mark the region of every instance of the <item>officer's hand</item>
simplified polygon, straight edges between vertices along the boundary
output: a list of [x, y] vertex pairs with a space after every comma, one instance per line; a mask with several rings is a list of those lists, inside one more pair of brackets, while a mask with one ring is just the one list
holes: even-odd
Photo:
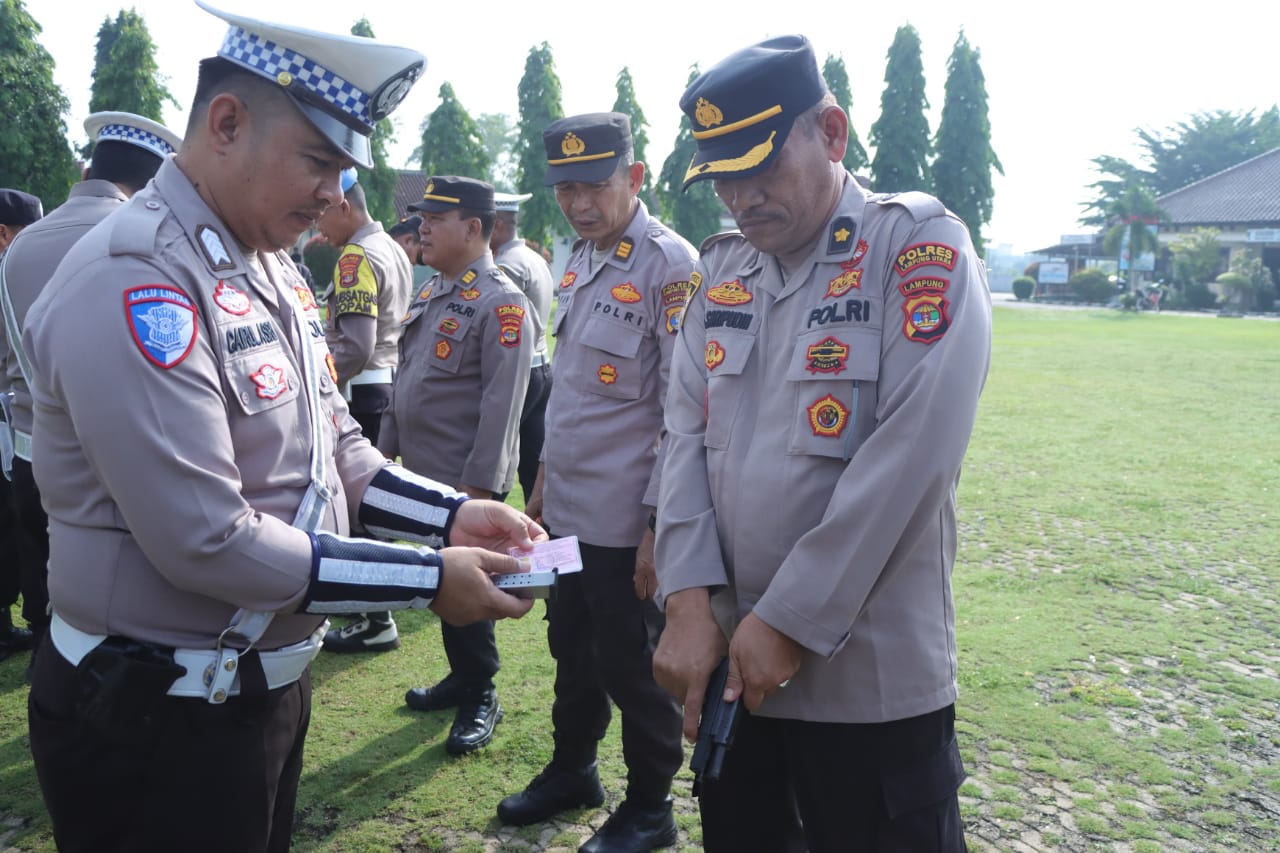
[[518, 598], [501, 591], [493, 583], [490, 574], [521, 572], [520, 564], [512, 557], [497, 554], [478, 548], [449, 547], [440, 551], [444, 566], [437, 596], [430, 607], [443, 620], [453, 625], [464, 625], [483, 620], [521, 617], [531, 609], [533, 601]]
[[706, 588], [690, 588], [668, 596], [665, 604], [666, 623], [653, 658], [654, 678], [684, 709], [683, 727], [684, 735], [691, 742], [696, 739], [707, 683], [712, 672], [725, 654], [728, 644], [712, 614]]
[[449, 546], [467, 546], [485, 548], [505, 555], [508, 548], [517, 547], [524, 549], [532, 548], [534, 542], [545, 541], [548, 537], [545, 531], [527, 515], [506, 504], [490, 500], [473, 500], [465, 501], [458, 509], [449, 536]]
[[657, 587], [657, 582], [654, 558], [654, 532], [647, 530], [637, 550], [635, 570], [633, 578], [635, 593], [638, 599], [643, 600], [650, 598], [654, 595]]
[[729, 647], [730, 664], [725, 697], [730, 702], [740, 694], [748, 710], [755, 711], [765, 698], [775, 692], [798, 671], [802, 657], [803, 647], [759, 618], [753, 612], [744, 618], [735, 631]]

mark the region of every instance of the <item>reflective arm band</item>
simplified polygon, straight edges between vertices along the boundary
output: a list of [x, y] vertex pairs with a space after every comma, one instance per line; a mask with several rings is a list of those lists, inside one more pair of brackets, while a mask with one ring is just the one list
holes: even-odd
[[314, 614], [339, 614], [382, 610], [421, 609], [430, 606], [439, 590], [443, 564], [440, 555], [428, 548], [341, 537], [330, 533], [321, 532], [311, 534], [313, 552], [311, 578], [307, 594], [298, 611]]
[[448, 486], [410, 472], [400, 465], [386, 465], [373, 477], [362, 498], [358, 513], [359, 521], [371, 535], [390, 540], [407, 540], [439, 548], [448, 542], [449, 532], [457, 509], [468, 497]]

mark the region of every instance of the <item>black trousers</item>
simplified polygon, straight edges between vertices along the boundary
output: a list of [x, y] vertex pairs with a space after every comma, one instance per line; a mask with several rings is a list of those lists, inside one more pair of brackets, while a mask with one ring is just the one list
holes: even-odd
[[579, 543], [585, 569], [558, 579], [556, 598], [547, 605], [549, 648], [557, 663], [552, 714], [555, 744], [553, 763], [565, 767], [582, 767], [595, 760], [599, 740], [605, 735], [611, 719], [611, 701], [618, 706], [622, 719], [622, 748], [628, 771], [626, 796], [643, 804], [656, 804], [669, 794], [672, 779], [683, 763], [682, 713], [676, 703], [653, 679], [652, 659], [665, 619], [652, 600], [637, 600], [633, 582], [636, 548], [608, 548]]
[[521, 414], [519, 434], [519, 449], [518, 478], [527, 502], [535, 483], [545, 436], [545, 414], [552, 383], [550, 363], [531, 368], [526, 395]]
[[846, 853], [850, 851], [883, 851], [887, 853], [954, 853], [966, 850], [956, 791], [965, 777], [954, 733], [954, 705], [928, 714], [880, 724], [844, 724], [745, 716], [741, 721], [718, 782], [703, 781], [700, 799], [704, 847], [707, 853]]
[[370, 442], [376, 444], [379, 436], [382, 413], [390, 405], [392, 384], [357, 384], [349, 386], [351, 397], [349, 408], [353, 417], [361, 426], [364, 434]]
[[496, 642], [494, 621], [482, 621], [459, 627], [451, 625], [441, 620], [441, 633], [444, 648], [451, 672], [465, 687], [475, 692], [491, 689], [494, 685], [493, 678], [501, 666]]
[[199, 851], [261, 853], [282, 853], [289, 849], [311, 703], [309, 673], [295, 683], [252, 698], [237, 696], [218, 706], [193, 698], [162, 697], [159, 711], [136, 724], [138, 729], [107, 737], [81, 719], [77, 711], [78, 685], [75, 668], [59, 654], [47, 635], [37, 654], [28, 706], [30, 742], [41, 790], [61, 853]]
[[41, 503], [40, 494], [33, 477], [31, 462], [15, 457], [13, 461], [13, 479], [10, 498], [15, 523], [13, 531], [20, 563], [21, 589], [23, 600], [22, 616], [37, 636], [46, 630], [50, 619], [47, 613], [48, 602], [47, 570], [49, 555], [48, 520]]
[[[452, 674], [465, 687], [473, 692], [486, 691], [494, 687], [494, 678], [500, 667], [500, 658], [495, 635], [495, 623], [490, 620], [482, 621], [463, 626], [455, 626], [441, 620], [441, 630], [442, 642]], [[505, 501], [507, 493], [495, 493], [493, 499], [500, 502]]]

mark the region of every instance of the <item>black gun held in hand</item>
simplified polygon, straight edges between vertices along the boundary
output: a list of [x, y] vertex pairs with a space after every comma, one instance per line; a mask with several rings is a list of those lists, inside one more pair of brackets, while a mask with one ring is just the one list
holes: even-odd
[[732, 745], [739, 720], [746, 713], [741, 694], [732, 702], [724, 702], [723, 696], [729, 671], [729, 659], [726, 655], [713, 672], [707, 685], [699, 728], [690, 764], [694, 777], [692, 792], [695, 797], [700, 795], [702, 778], [715, 782], [719, 777], [727, 751]]

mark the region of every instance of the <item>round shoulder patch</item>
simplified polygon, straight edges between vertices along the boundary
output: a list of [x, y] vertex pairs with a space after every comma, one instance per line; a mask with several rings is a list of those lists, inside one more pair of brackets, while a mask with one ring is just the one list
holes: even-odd
[[147, 360], [160, 368], [167, 369], [174, 367], [186, 358], [195, 343], [197, 333], [195, 304], [186, 294], [174, 286], [162, 284], [149, 284], [131, 288], [124, 293], [124, 306], [128, 325], [134, 341]]

